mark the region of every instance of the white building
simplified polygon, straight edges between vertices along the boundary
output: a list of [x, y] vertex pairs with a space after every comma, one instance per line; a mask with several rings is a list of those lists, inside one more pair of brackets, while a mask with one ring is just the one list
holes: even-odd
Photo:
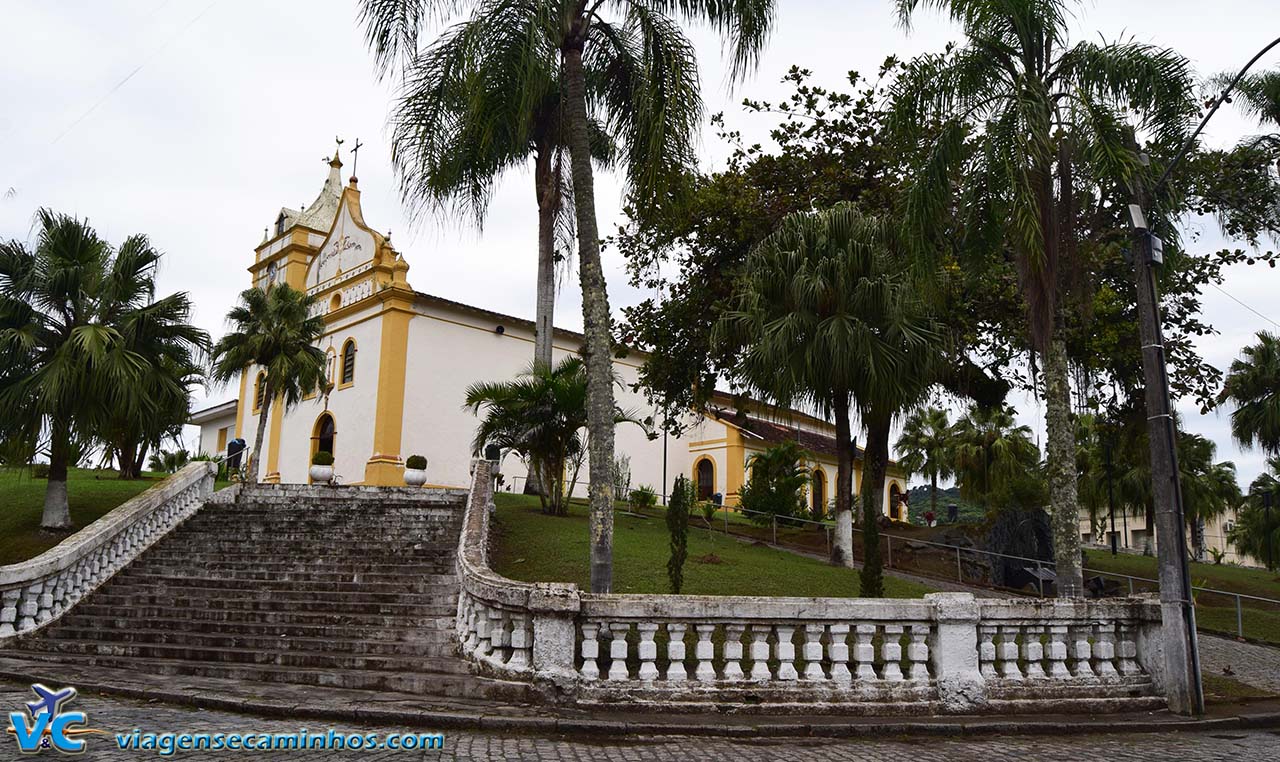
[[[1156, 548], [1156, 536], [1153, 527], [1148, 527], [1145, 513], [1127, 514], [1118, 507], [1115, 513], [1115, 528], [1113, 533], [1109, 514], [1104, 511], [1096, 527], [1083, 507], [1080, 512], [1080, 527], [1082, 543], [1087, 547], [1110, 549], [1111, 538], [1114, 534], [1118, 549], [1139, 553], [1148, 552], [1154, 553]], [[1208, 562], [1212, 561], [1211, 551], [1222, 551], [1223, 562], [1242, 566], [1263, 567], [1260, 561], [1246, 554], [1239, 553], [1229, 541], [1228, 536], [1237, 521], [1237, 510], [1230, 510], [1221, 516], [1205, 522], [1204, 535], [1205, 556], [1202, 560]], [[1187, 535], [1187, 548], [1194, 548], [1189, 529]]]
[[[286, 412], [280, 404], [271, 404], [260, 473], [267, 482], [307, 482], [311, 456], [318, 450], [331, 451], [342, 484], [403, 485], [403, 459], [415, 453], [427, 457], [429, 485], [459, 487], [467, 484], [476, 417], [462, 406], [465, 388], [476, 381], [507, 381], [531, 363], [534, 339], [534, 322], [416, 291], [409, 285], [409, 264], [388, 238], [365, 223], [355, 177], [344, 187], [336, 154], [320, 196], [306, 210], [281, 209], [249, 268], [254, 286], [287, 283], [317, 298], [316, 310], [324, 315], [327, 329], [320, 343], [328, 356], [333, 392], [308, 399]], [[691, 416], [684, 435], [652, 438], [641, 427], [625, 424], [617, 428], [616, 453], [630, 458], [633, 486], [651, 485], [661, 494], [680, 472], [691, 477], [704, 497], [719, 493], [729, 505], [735, 505], [750, 455], [778, 442], [794, 438], [812, 454], [813, 482], [810, 499], [824, 507], [835, 494], [834, 426], [804, 413], [723, 397], [711, 413]], [[195, 413], [190, 423], [200, 426], [200, 451], [221, 454], [236, 436], [252, 445], [261, 401], [262, 369], [251, 366], [241, 376], [238, 398]], [[654, 415], [644, 396], [631, 390], [645, 355], [634, 351], [613, 361], [622, 385], [615, 390], [620, 407]], [[905, 494], [905, 474], [892, 465], [885, 486], [886, 511], [907, 518], [897, 499]], [[557, 328], [553, 342], [556, 359], [580, 351], [582, 335]], [[523, 464], [508, 456], [502, 467], [508, 487], [521, 488], [526, 474]], [[861, 480], [861, 452], [855, 460], [855, 490]], [[585, 465], [579, 482], [588, 478]]]

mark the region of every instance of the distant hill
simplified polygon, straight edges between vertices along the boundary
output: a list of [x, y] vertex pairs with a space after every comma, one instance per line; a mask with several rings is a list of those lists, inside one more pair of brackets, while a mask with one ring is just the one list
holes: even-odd
[[[983, 521], [986, 515], [981, 508], [961, 498], [959, 488], [954, 486], [947, 488], [938, 488], [938, 522], [945, 522], [947, 515], [947, 505], [954, 503], [959, 507], [959, 515], [961, 523], [975, 523]], [[924, 524], [924, 514], [931, 509], [931, 489], [927, 486], [916, 486], [908, 491], [910, 517], [913, 524]]]

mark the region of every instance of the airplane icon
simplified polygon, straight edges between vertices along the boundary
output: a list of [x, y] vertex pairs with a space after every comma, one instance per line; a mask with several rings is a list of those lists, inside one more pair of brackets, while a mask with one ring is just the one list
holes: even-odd
[[40, 684], [33, 684], [32, 689], [40, 699], [39, 701], [26, 703], [27, 708], [33, 719], [37, 718], [42, 714], [46, 712], [56, 717], [60, 712], [61, 705], [76, 696], [76, 690], [73, 686], [56, 691], [50, 689]]

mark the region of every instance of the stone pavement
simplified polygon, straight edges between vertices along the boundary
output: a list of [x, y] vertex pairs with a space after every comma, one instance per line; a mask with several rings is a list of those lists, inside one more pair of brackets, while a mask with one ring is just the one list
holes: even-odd
[[1275, 694], [1280, 695], [1280, 648], [1249, 643], [1201, 633], [1198, 639], [1203, 672], [1222, 675], [1228, 666], [1234, 674], [1234, 679]]
[[[409, 751], [385, 749], [361, 752], [348, 750], [202, 751], [178, 751], [172, 756], [179, 759], [454, 760], [510, 759], [515, 760], [730, 760], [734, 762], [757, 760], [870, 761], [890, 760], [980, 762], [1010, 759], [1071, 762], [1166, 759], [1247, 762], [1280, 759], [1280, 731], [1270, 730], [1038, 737], [1004, 736], [946, 739], [719, 739], [672, 736], [651, 736], [583, 739], [444, 730], [443, 751]], [[228, 712], [196, 710], [155, 703], [95, 695], [79, 695], [65, 708], [87, 712], [90, 727], [130, 734], [135, 727], [143, 732], [240, 733], [293, 733], [305, 727], [313, 736], [334, 728], [345, 733], [378, 733], [382, 739], [405, 728], [281, 719], [262, 719]], [[88, 735], [84, 761], [136, 759], [140, 756], [164, 757], [155, 752], [121, 751], [115, 747], [114, 736]], [[27, 686], [0, 681], [0, 704], [4, 716], [32, 698]], [[0, 733], [0, 758], [17, 759], [13, 737]]]

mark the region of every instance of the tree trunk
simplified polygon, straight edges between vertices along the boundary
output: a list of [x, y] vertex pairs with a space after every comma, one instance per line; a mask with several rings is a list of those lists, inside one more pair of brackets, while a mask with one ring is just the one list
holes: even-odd
[[851, 568], [854, 564], [852, 530], [853, 456], [854, 445], [852, 440], [849, 416], [849, 400], [847, 394], [836, 394], [837, 401], [834, 407], [836, 430], [837, 467], [835, 491], [835, 507], [836, 529], [831, 551], [831, 564]]
[[558, 192], [558, 179], [552, 172], [550, 151], [539, 147], [535, 160], [535, 178], [538, 209], [538, 254], [535, 326], [535, 361], [551, 368], [553, 360], [553, 327], [555, 296], [555, 220]]
[[864, 558], [860, 578], [860, 596], [865, 597], [883, 597], [883, 585], [882, 562], [879, 544], [879, 521], [883, 513], [885, 472], [888, 458], [888, 446], [890, 435], [891, 421], [887, 416], [882, 418], [872, 417], [868, 422], [862, 489], [862, 532], [864, 547]]
[[146, 443], [139, 446], [136, 456], [133, 458], [130, 469], [130, 478], [135, 479], [141, 478], [141, 475], [145, 461], [148, 449]]
[[55, 420], [51, 427], [50, 460], [46, 492], [41, 523], [42, 529], [57, 530], [70, 529], [72, 525], [69, 510], [67, 486], [70, 426], [65, 422]]
[[272, 401], [273, 389], [271, 380], [268, 375], [263, 392], [263, 400], [260, 408], [253, 449], [250, 454], [248, 471], [245, 480], [250, 484], [258, 483], [259, 468], [268, 417]]
[[[592, 593], [611, 592], [613, 519], [612, 478], [615, 434], [610, 322], [607, 290], [602, 268], [596, 214], [585, 95], [585, 77], [582, 58], [585, 33], [576, 29], [564, 49], [567, 96], [566, 100], [577, 228], [585, 337], [583, 351], [588, 380], [589, 489]], [[585, 23], [579, 18], [574, 25]]]
[[1046, 448], [1058, 594], [1064, 598], [1079, 598], [1083, 596], [1083, 587], [1075, 458], [1074, 432], [1069, 413], [1070, 395], [1066, 349], [1059, 330], [1055, 328], [1055, 336], [1051, 339], [1044, 367], [1047, 435]]
[[937, 471], [933, 470], [931, 473], [931, 512], [933, 515], [936, 522], [939, 518], [937, 502]]

